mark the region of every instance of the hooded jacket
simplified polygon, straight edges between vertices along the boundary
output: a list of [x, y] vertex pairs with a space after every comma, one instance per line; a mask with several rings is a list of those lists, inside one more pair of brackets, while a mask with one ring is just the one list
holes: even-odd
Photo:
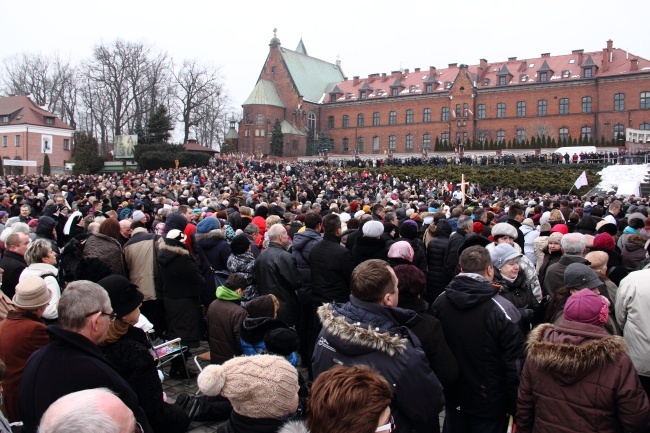
[[372, 365], [390, 383], [393, 394], [393, 400], [391, 407], [397, 428], [395, 432], [410, 432], [412, 428], [419, 432], [439, 431], [438, 415], [444, 404], [441, 384], [431, 369], [418, 339], [408, 328], [421, 319], [414, 311], [365, 302], [351, 295], [348, 304], [326, 304], [318, 308], [318, 315], [323, 327], [318, 337], [312, 360], [314, 377], [337, 364], [347, 365], [362, 364]]
[[314, 245], [321, 241], [322, 239], [319, 233], [312, 229], [306, 228], [303, 232], [294, 234], [291, 253], [296, 262], [297, 267], [301, 277], [302, 286], [300, 290], [310, 304], [311, 302], [311, 297], [312, 283], [310, 261], [310, 254]]
[[473, 416], [487, 418], [503, 416], [507, 413], [515, 413], [517, 389], [524, 358], [523, 344], [524, 338], [519, 324], [520, 314], [513, 304], [497, 294], [498, 288], [492, 285], [490, 281], [480, 275], [460, 273], [449, 285], [446, 289], [434, 302], [430, 310], [442, 325], [446, 340], [458, 363], [459, 379], [445, 389], [448, 406]]
[[242, 354], [239, 331], [242, 323], [247, 314], [245, 310], [240, 306], [241, 297], [229, 289], [224, 286], [220, 286], [217, 290], [217, 299], [210, 304], [206, 315], [208, 330], [208, 339], [210, 350], [210, 355], [211, 363], [218, 364], [222, 364], [226, 361], [234, 357]]
[[163, 282], [163, 296], [167, 299], [174, 299], [190, 297], [198, 297], [203, 293], [205, 286], [205, 282], [196, 263], [191, 257], [189, 252], [185, 246], [180, 242], [172, 239], [161, 238], [158, 242], [158, 261], [161, 278]]
[[354, 267], [350, 251], [339, 243], [339, 239], [334, 235], [325, 233], [322, 241], [313, 246], [310, 256], [310, 262], [312, 282], [312, 300], [314, 304], [319, 306], [323, 303], [330, 302], [347, 302], [349, 298], [350, 290], [349, 286], [351, 277]]
[[626, 344], [622, 337], [608, 335], [601, 327], [563, 320], [558, 326], [543, 324], [533, 330], [528, 340], [528, 355], [522, 375], [518, 396], [517, 429], [521, 433], [566, 432], [608, 432], [641, 431], [650, 425], [650, 408], [647, 397], [637, 377], [633, 364], [626, 352]]
[[621, 251], [622, 264], [630, 272], [635, 270], [638, 266], [646, 257], [646, 249], [644, 248], [646, 240], [640, 236], [636, 235], [637, 236], [629, 236], [626, 241]]
[[45, 239], [49, 241], [51, 245], [52, 249], [58, 256], [60, 252], [58, 245], [55, 239], [53, 234], [53, 230], [57, 227], [57, 223], [52, 217], [46, 216], [41, 216], [38, 221], [35, 231], [36, 239]]
[[427, 246], [427, 260], [428, 268], [426, 276], [427, 280], [426, 284], [428, 300], [432, 302], [444, 289], [448, 285], [451, 280], [445, 270], [444, 264], [445, 254], [449, 241], [452, 230], [451, 226], [447, 220], [439, 220], [434, 237]]
[[206, 294], [208, 302], [212, 302], [216, 297], [215, 293], [217, 286], [211, 269], [218, 270], [226, 270], [228, 259], [231, 254], [230, 247], [226, 241], [226, 236], [224, 231], [220, 229], [216, 229], [205, 233], [194, 232], [194, 249], [198, 254], [201, 260], [201, 272], [206, 284]]

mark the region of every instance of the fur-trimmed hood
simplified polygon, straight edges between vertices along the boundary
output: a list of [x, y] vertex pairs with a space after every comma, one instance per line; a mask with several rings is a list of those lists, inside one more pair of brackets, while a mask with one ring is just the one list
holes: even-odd
[[577, 382], [590, 372], [597, 368], [601, 368], [608, 364], [615, 362], [618, 357], [627, 352], [627, 346], [623, 337], [610, 335], [600, 327], [591, 325], [563, 320], [556, 326], [549, 324], [543, 324], [532, 330], [527, 341], [528, 351], [528, 359], [540, 368], [550, 371], [560, 380], [567, 383]]
[[224, 231], [220, 229], [216, 229], [206, 233], [195, 233], [194, 238], [195, 242], [200, 243], [213, 240], [211, 241], [225, 240], [226, 236]]
[[310, 433], [309, 429], [304, 421], [290, 421], [282, 426], [278, 433]]
[[380, 351], [392, 356], [396, 354], [403, 354], [406, 349], [409, 335], [407, 328], [420, 319], [415, 312], [395, 307], [387, 307], [358, 300], [352, 295], [349, 302], [345, 304], [325, 304], [318, 308], [318, 315], [324, 330], [341, 340], [342, 347], [336, 349], [346, 352], [366, 351]]
[[189, 252], [185, 246], [181, 242], [171, 239], [161, 238], [158, 242], [158, 260], [161, 265], [166, 265], [170, 263], [175, 257], [181, 255], [185, 255], [189, 256]]

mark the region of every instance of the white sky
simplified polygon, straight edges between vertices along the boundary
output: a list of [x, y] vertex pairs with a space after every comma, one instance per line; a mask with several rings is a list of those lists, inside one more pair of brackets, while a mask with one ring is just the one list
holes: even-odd
[[601, 50], [611, 37], [615, 46], [645, 58], [650, 58], [650, 39], [647, 22], [650, 12], [650, 0], [621, 1], [583, 0], [509, 2], [468, 0], [444, 3], [432, 0], [393, 1], [289, 0], [199, 1], [139, 0], [99, 2], [88, 0], [63, 0], [58, 2], [38, 0], [27, 2], [5, 0], [0, 9], [0, 26], [3, 42], [0, 46], [0, 60], [21, 52], [57, 53], [76, 60], [90, 57], [93, 45], [118, 39], [150, 43], [169, 54], [177, 62], [191, 58], [219, 66], [236, 115], [240, 116], [242, 103], [253, 89], [268, 52], [274, 26], [283, 46], [294, 50], [302, 36], [309, 55], [334, 63], [339, 55], [344, 73], [350, 78], [408, 68], [446, 67], [450, 63], [476, 64], [481, 57], [491, 62], [502, 61], [515, 56], [520, 59], [539, 56], [543, 52], [566, 54], [575, 49], [590, 51]]

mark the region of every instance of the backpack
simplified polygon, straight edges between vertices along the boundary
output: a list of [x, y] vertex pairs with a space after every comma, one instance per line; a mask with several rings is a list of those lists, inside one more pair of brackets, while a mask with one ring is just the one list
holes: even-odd
[[80, 240], [76, 238], [72, 238], [64, 247], [62, 252], [60, 255], [60, 272], [62, 281], [69, 282], [74, 281], [77, 268], [82, 259], [84, 247], [86, 239]]

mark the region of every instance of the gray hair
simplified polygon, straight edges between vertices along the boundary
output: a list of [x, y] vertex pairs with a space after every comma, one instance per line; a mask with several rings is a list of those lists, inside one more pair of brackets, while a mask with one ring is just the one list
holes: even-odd
[[68, 285], [59, 300], [58, 306], [59, 326], [64, 329], [74, 332], [78, 332], [84, 327], [88, 314], [101, 311], [106, 312], [111, 312], [111, 304], [107, 292], [99, 285], [90, 281], [84, 280], [80, 280], [72, 282]]
[[569, 233], [562, 236], [561, 245], [563, 249], [565, 254], [572, 255], [582, 256], [585, 250], [586, 243], [585, 236], [580, 233]]
[[384, 220], [387, 222], [391, 221], [396, 218], [396, 213], [394, 212], [387, 212], [384, 216]]
[[98, 233], [101, 225], [99, 222], [94, 221], [89, 224], [88, 223], [87, 232], [90, 234]]
[[25, 262], [29, 265], [38, 263], [42, 263], [43, 258], [47, 257], [52, 249], [49, 241], [45, 239], [37, 239], [30, 243], [24, 255]]
[[465, 215], [461, 215], [458, 219], [457, 224], [457, 228], [460, 229], [465, 230], [472, 226], [473, 222], [470, 216]]
[[54, 402], [44, 413], [39, 426], [38, 433], [74, 433], [82, 431], [92, 431], [96, 433], [119, 433], [121, 429], [120, 423], [107, 412], [107, 404], [119, 404], [129, 411], [134, 421], [133, 413], [112, 391], [106, 388], [98, 388], [96, 389], [89, 389], [71, 393], [63, 396]]
[[30, 234], [30, 230], [29, 226], [25, 223], [21, 222], [16, 222], [11, 226], [14, 233], [18, 232], [23, 233], [28, 235]]
[[269, 237], [269, 241], [274, 241], [279, 239], [282, 235], [286, 235], [288, 233], [287, 232], [284, 226], [280, 224], [275, 224], [269, 228], [268, 233]]
[[245, 233], [251, 235], [255, 235], [259, 234], [259, 228], [256, 224], [250, 223], [245, 227], [244, 232]]

